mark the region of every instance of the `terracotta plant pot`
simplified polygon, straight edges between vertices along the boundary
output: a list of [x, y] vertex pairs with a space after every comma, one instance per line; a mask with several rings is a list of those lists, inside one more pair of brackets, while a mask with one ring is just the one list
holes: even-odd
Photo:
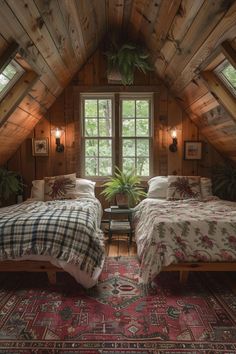
[[117, 195], [116, 193], [116, 203], [119, 208], [128, 208], [129, 206], [128, 196], [127, 195], [122, 193], [118, 193]]

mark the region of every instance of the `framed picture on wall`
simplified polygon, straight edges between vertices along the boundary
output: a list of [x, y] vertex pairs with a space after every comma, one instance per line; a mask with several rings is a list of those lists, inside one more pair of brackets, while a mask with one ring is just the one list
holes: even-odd
[[184, 141], [184, 160], [201, 160], [202, 158], [202, 142], [200, 141]]
[[32, 138], [32, 155], [35, 156], [49, 156], [49, 143], [48, 138], [39, 138], [41, 139], [36, 138]]

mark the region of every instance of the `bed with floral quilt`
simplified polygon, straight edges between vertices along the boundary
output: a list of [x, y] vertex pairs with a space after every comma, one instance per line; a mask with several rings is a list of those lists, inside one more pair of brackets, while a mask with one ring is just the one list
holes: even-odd
[[79, 199], [40, 201], [30, 200], [20, 204], [0, 209], [0, 271], [47, 271], [50, 281], [55, 282], [56, 272], [63, 270], [69, 272], [77, 281], [86, 287], [91, 287], [96, 283], [103, 266], [105, 255], [105, 251], [103, 241], [103, 232], [99, 229], [102, 213], [100, 202], [95, 198], [77, 198]]
[[140, 261], [140, 279], [143, 284], [149, 284], [161, 270], [180, 270], [182, 275], [187, 273], [190, 270], [212, 270], [216, 271], [223, 270], [236, 271], [236, 203], [213, 198], [215, 200], [201, 201], [195, 199], [177, 200], [155, 199], [147, 198], [136, 207], [136, 211], [134, 219], [135, 223], [135, 230], [138, 256]]

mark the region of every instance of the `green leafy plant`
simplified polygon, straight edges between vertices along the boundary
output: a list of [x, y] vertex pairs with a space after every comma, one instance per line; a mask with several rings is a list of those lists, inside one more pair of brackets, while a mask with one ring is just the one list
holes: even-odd
[[106, 200], [110, 201], [119, 194], [121, 194], [127, 197], [127, 203], [129, 207], [133, 207], [139, 202], [142, 197], [146, 197], [146, 194], [143, 189], [140, 185], [140, 178], [132, 172], [128, 173], [121, 172], [116, 166], [116, 171], [114, 177], [110, 177], [108, 181], [103, 184], [104, 190], [100, 193], [105, 196]]
[[129, 85], [133, 84], [134, 80], [134, 73], [136, 68], [146, 74], [148, 70], [152, 72], [153, 68], [148, 61], [149, 57], [149, 53], [141, 46], [131, 42], [121, 43], [114, 36], [109, 40], [110, 48], [104, 53], [107, 57], [108, 61], [108, 73], [110, 73], [114, 70], [116, 70], [120, 73], [122, 82], [125, 85]]
[[217, 196], [222, 199], [233, 201], [236, 201], [236, 168], [233, 166], [229, 164], [225, 165], [218, 165], [213, 167], [212, 172], [212, 184], [213, 194]]
[[16, 172], [10, 171], [4, 168], [0, 168], [0, 201], [6, 200], [12, 195], [16, 194], [21, 193], [23, 189], [23, 185], [20, 179], [19, 180], [19, 176]]

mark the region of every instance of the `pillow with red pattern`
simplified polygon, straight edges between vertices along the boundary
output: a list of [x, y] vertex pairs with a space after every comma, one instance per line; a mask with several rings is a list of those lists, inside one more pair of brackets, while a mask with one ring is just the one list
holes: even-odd
[[176, 200], [195, 199], [199, 200], [201, 199], [200, 178], [199, 176], [168, 176], [167, 201], [168, 200]]
[[63, 175], [59, 176], [47, 177], [44, 178], [45, 183], [44, 190], [44, 200], [46, 201], [57, 200], [66, 199], [70, 199], [75, 198], [76, 180], [76, 175], [75, 173], [73, 174]]

